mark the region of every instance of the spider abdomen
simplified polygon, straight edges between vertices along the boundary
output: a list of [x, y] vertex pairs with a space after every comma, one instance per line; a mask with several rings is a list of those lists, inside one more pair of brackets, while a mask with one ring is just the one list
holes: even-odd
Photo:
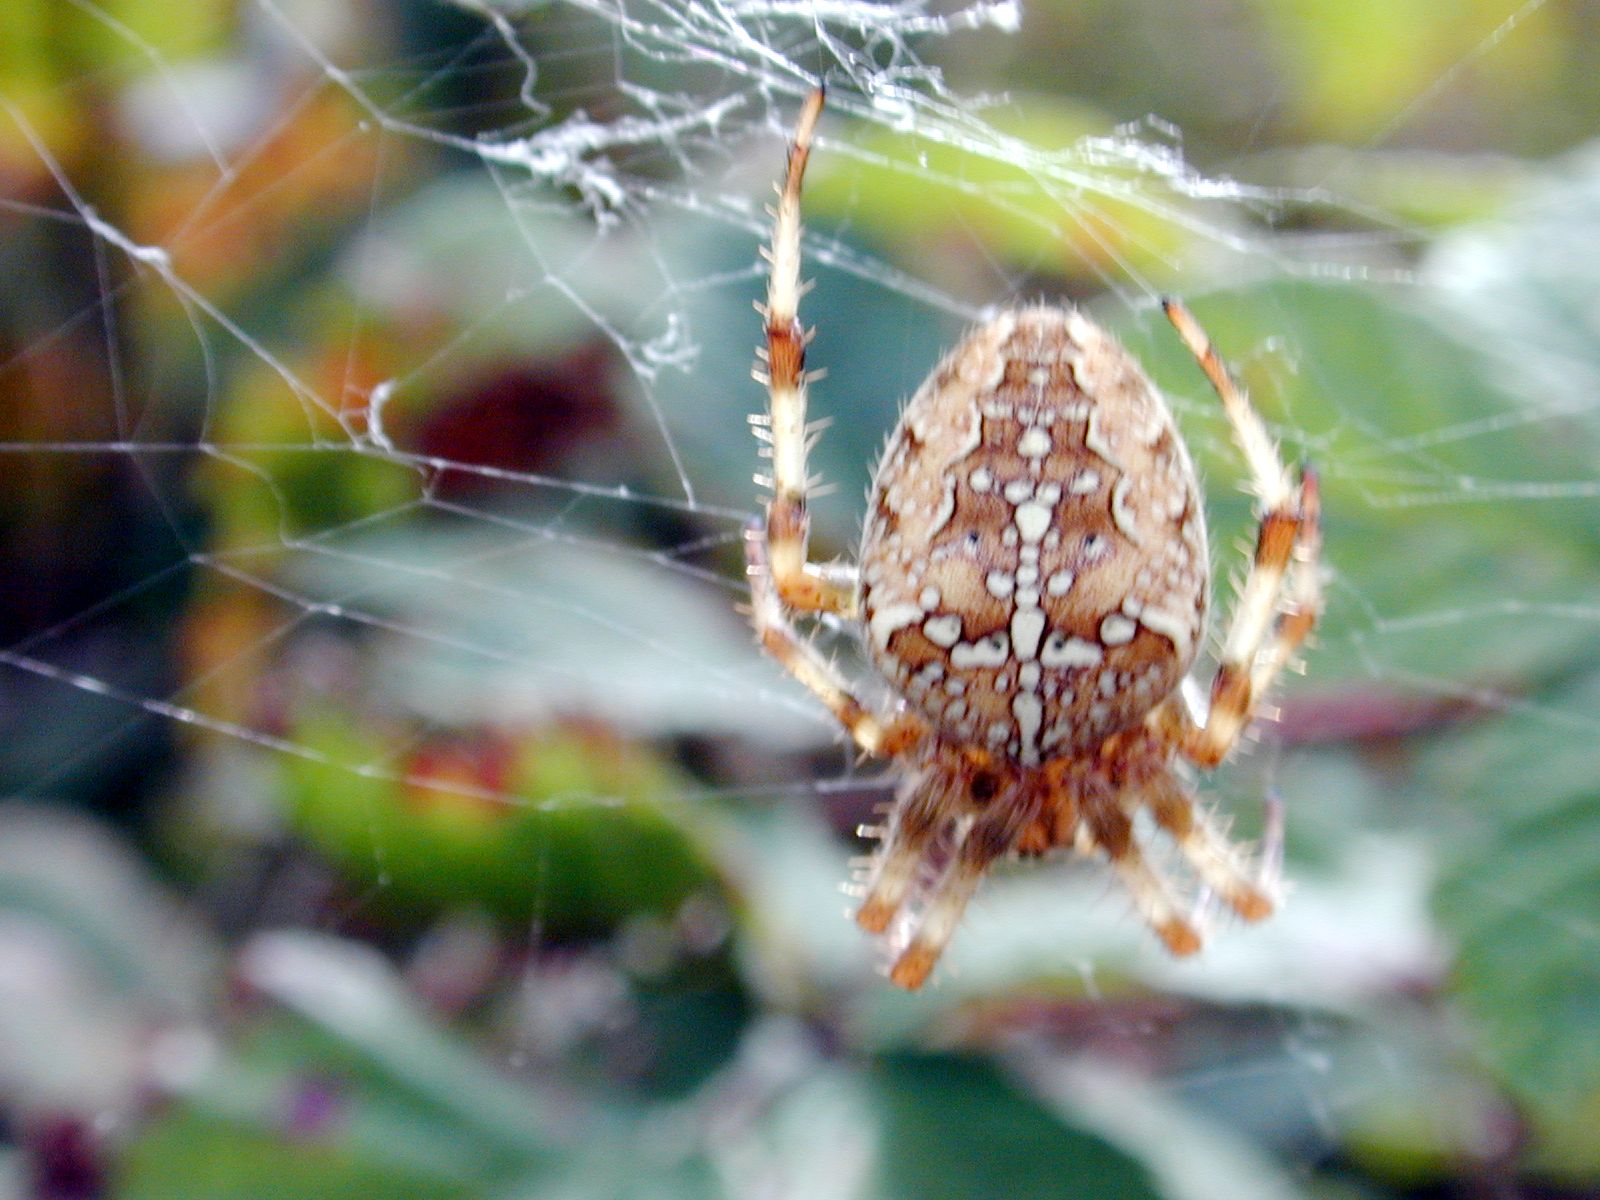
[[1208, 563], [1203, 506], [1192, 465], [1164, 401], [1130, 355], [1106, 333], [1075, 310], [1041, 307], [1007, 312], [966, 336], [908, 402], [875, 474], [860, 560], [866, 639], [871, 658], [900, 694], [948, 740], [991, 748], [1026, 764], [1084, 750], [1136, 722], [1180, 683], [1200, 644], [1206, 619]]

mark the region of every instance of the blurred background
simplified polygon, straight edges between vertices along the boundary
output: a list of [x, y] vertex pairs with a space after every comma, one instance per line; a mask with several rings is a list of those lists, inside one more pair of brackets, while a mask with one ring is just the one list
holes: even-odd
[[[1600, 5], [1590, 0], [1045, 0], [951, 3], [6, 0], [0, 22], [0, 1198], [1166, 1197], [1186, 1200], [1600, 1195]], [[1242, 755], [1200, 785], [1242, 839], [1282, 805], [1288, 904], [1271, 923], [1246, 929], [1216, 913], [1204, 956], [1168, 960], [1098, 864], [1054, 862], [999, 871], [925, 992], [896, 993], [841, 892], [891, 782], [847, 751], [817, 704], [758, 655], [741, 617], [740, 527], [758, 508], [752, 379], [768, 198], [800, 100], [824, 74], [831, 88], [806, 199], [819, 444], [818, 554], [852, 554], [872, 455], [942, 346], [995, 307], [1046, 297], [1080, 304], [1127, 342], [1165, 389], [1206, 475], [1223, 601], [1251, 518], [1221, 412], [1155, 304], [1181, 294], [1249, 386], [1289, 458], [1315, 460], [1324, 476], [1330, 597], [1317, 642]], [[844, 630], [818, 634], [855, 671]]]

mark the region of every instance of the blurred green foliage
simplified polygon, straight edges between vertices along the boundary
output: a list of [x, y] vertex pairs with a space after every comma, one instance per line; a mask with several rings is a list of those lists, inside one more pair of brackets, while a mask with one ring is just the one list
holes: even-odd
[[[673, 914], [699, 889], [715, 890], [714, 874], [693, 844], [693, 813], [678, 800], [687, 781], [641, 748], [604, 729], [554, 724], [520, 736], [509, 731], [438, 735], [358, 726], [352, 713], [339, 708], [308, 706], [289, 728], [292, 739], [307, 752], [288, 761], [285, 795], [296, 829], [354, 879], [368, 878], [382, 887], [381, 904], [484, 907], [514, 926], [535, 922], [550, 936], [562, 938], [614, 929], [625, 916], [641, 913]], [[388, 778], [350, 772], [349, 763], [394, 763]]]
[[[25, 802], [0, 807], [0, 1196], [493, 1198], [1372, 1197], [1595, 1186], [1600, 1174], [1600, 796], [1595, 755], [1600, 233], [1598, 18], [1589, 4], [1040, 0], [1017, 36], [990, 29], [915, 44], [962, 96], [988, 96], [920, 127], [854, 86], [863, 63], [905, 69], [910, 52], [824, 10], [750, 17], [732, 61], [774, 87], [757, 88], [570, 5], [504, 10], [519, 56], [486, 12], [434, 3], [357, 6], [14, 2], [0, 14], [0, 435], [14, 467], [0, 495], [9, 683], [0, 772]], [[890, 793], [836, 748], [827, 721], [756, 652], [740, 618], [740, 531], [757, 504], [749, 430], [764, 197], [795, 98], [782, 59], [834, 76], [806, 201], [817, 404], [818, 551], [849, 554], [868, 466], [895, 412], [963, 322], [986, 306], [1045, 295], [1077, 300], [1127, 341], [1170, 397], [1206, 478], [1224, 573], [1251, 516], [1222, 414], [1152, 299], [1181, 290], [1251, 390], [1288, 456], [1316, 461], [1324, 478], [1330, 605], [1307, 677], [1288, 686], [1272, 745], [1204, 784], [1254, 832], [1262, 794], [1288, 800], [1290, 905], [1267, 927], [1221, 931], [1202, 962], [1164, 960], [1094, 869], [998, 871], [932, 989], [895, 994], [843, 909], [852, 833]], [[629, 141], [653, 87], [730, 107], [705, 128]], [[516, 156], [565, 119], [584, 136], [570, 164], [533, 183]], [[92, 218], [159, 252], [131, 258], [87, 230]], [[117, 834], [39, 799], [98, 805]]]

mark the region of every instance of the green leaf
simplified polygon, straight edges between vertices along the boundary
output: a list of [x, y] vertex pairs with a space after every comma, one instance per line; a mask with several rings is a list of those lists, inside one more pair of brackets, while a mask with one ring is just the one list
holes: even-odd
[[287, 1141], [274, 1132], [182, 1108], [147, 1127], [124, 1153], [116, 1170], [112, 1193], [118, 1200], [168, 1200], [179, 1195], [188, 1200], [378, 1200], [463, 1200], [484, 1195], [475, 1181], [436, 1175], [336, 1141]]
[[1167, 172], [1178, 164], [1152, 146], [1112, 136], [1112, 121], [1088, 106], [1059, 97], [1012, 92], [1006, 105], [988, 110], [983, 126], [957, 121], [909, 138], [902, 130], [876, 124], [846, 135], [849, 148], [835, 155], [819, 151], [807, 179], [806, 212], [846, 218], [908, 261], [924, 257], [928, 247], [969, 242], [985, 256], [1022, 267], [1100, 280], [1109, 270], [1164, 278], [1194, 242], [1201, 204], [1173, 186]]
[[[1455, 100], [1466, 107], [1497, 107], [1538, 114], [1551, 121], [1560, 108], [1548, 98], [1564, 71], [1563, 26], [1557, 21], [1527, 21], [1523, 37], [1496, 42], [1494, 54], [1479, 54], [1495, 25], [1506, 16], [1502, 10], [1475, 3], [1446, 6], [1387, 0], [1308, 0], [1288, 5], [1268, 0], [1255, 0], [1246, 7], [1265, 28], [1263, 51], [1271, 55], [1282, 78], [1294, 81], [1283, 93], [1284, 120], [1291, 122], [1310, 140], [1329, 139], [1345, 143], [1386, 142], [1419, 117], [1417, 110], [1428, 108], [1417, 98], [1427, 97], [1468, 60], [1472, 61], [1470, 100]], [[1511, 120], [1493, 115], [1491, 121]]]
[[733, 609], [744, 593], [735, 585], [713, 586], [650, 555], [509, 517], [493, 526], [471, 520], [422, 524], [381, 536], [353, 533], [296, 558], [284, 573], [298, 596], [379, 618], [363, 653], [365, 694], [384, 698], [384, 706], [446, 728], [539, 724], [558, 716], [596, 719], [626, 734], [649, 738], [738, 734], [780, 748], [813, 744], [831, 724], [772, 685], [782, 672], [761, 658], [746, 623]]
[[447, 1033], [423, 1011], [390, 966], [372, 949], [325, 935], [285, 932], [258, 936], [244, 951], [240, 971], [247, 982], [326, 1035], [388, 1085], [473, 1133], [476, 1140], [515, 1157], [536, 1158], [550, 1151], [545, 1119], [537, 1094], [514, 1084], [497, 1073], [465, 1043]]
[[[1035, 1049], [1012, 1057], [1016, 1072], [1030, 1083], [1038, 1095], [1075, 1126], [1091, 1130], [1136, 1159], [1152, 1174], [1165, 1200], [1297, 1200], [1304, 1193], [1294, 1180], [1260, 1148], [1233, 1130], [1173, 1100], [1164, 1089], [1124, 1067], [1092, 1058], [1068, 1059]], [[1184, 1091], [1205, 1096], [1204, 1086]]]
[[[1482, 663], [1489, 643], [1507, 680], [1536, 680], [1563, 639], [1569, 648], [1557, 665], [1588, 672], [1594, 657], [1594, 569], [1593, 466], [1600, 444], [1593, 403], [1600, 367], [1592, 317], [1600, 294], [1591, 265], [1600, 244], [1600, 157], [1590, 147], [1550, 170], [1540, 190], [1497, 220], [1450, 236], [1429, 257], [1425, 273], [1454, 334], [1476, 349], [1470, 363], [1499, 380], [1512, 402], [1496, 421], [1492, 412], [1439, 421], [1439, 435], [1460, 434], [1448, 450], [1462, 474], [1453, 494], [1472, 517], [1458, 519], [1456, 540], [1477, 550], [1461, 562], [1457, 579], [1437, 579], [1435, 632], [1452, 638], [1464, 664]], [[1600, 681], [1589, 674], [1444, 739], [1428, 754], [1421, 793], [1438, 798], [1429, 813], [1443, 861], [1434, 910], [1458, 949], [1450, 985], [1466, 1011], [1477, 1050], [1521, 1105], [1533, 1127], [1531, 1158], [1541, 1168], [1579, 1180], [1600, 1177], [1600, 1153], [1593, 1135], [1600, 1118], [1600, 956], [1595, 953], [1600, 926], [1600, 802], [1590, 717], [1600, 700]]]
[[1450, 984], [1470, 1018], [1470, 1030], [1478, 1050], [1524, 1108], [1537, 1132], [1534, 1155], [1537, 1165], [1575, 1179], [1600, 1179], [1600, 1147], [1592, 1133], [1600, 1124], [1600, 943], [1600, 786], [1594, 768], [1592, 741], [1560, 715], [1594, 712], [1600, 704], [1600, 680], [1592, 679], [1573, 689], [1442, 741], [1427, 760], [1434, 794], [1455, 798], [1459, 816], [1439, 840], [1446, 857], [1434, 904], [1440, 921], [1457, 946]]
[[373, 950], [322, 935], [282, 933], [257, 937], [240, 955], [240, 979], [277, 1006], [251, 1023], [233, 1043], [202, 1059], [171, 1108], [142, 1129], [119, 1159], [117, 1196], [272, 1197], [452, 1197], [485, 1195], [484, 1189], [550, 1166], [562, 1152], [552, 1136], [550, 1108], [538, 1093], [505, 1079], [473, 1046], [443, 1029], [420, 1008], [393, 971]]
[[1309, 147], [1274, 148], [1249, 157], [1239, 172], [1257, 184], [1285, 189], [1286, 193], [1320, 198], [1334, 190], [1343, 209], [1362, 209], [1381, 225], [1383, 237], [1392, 234], [1395, 223], [1407, 228], [1440, 229], [1494, 216], [1523, 194], [1538, 170], [1518, 160], [1487, 153], [1452, 154], [1425, 149], [1415, 150], [1327, 143]]
[[885, 1058], [872, 1067], [869, 1077], [882, 1123], [878, 1195], [919, 1200], [981, 1200], [999, 1195], [1018, 1200], [1113, 1195], [1128, 1200], [1159, 1195], [1146, 1170], [1131, 1158], [1092, 1135], [1065, 1124], [983, 1059], [940, 1056], [902, 1055]]
[[[678, 800], [686, 780], [643, 748], [601, 730], [560, 723], [515, 737], [491, 729], [424, 735], [321, 700], [296, 713], [295, 740], [309, 752], [283, 761], [287, 800], [296, 829], [351, 877], [380, 885], [375, 904], [429, 913], [447, 907], [485, 908], [513, 926], [535, 919], [553, 937], [603, 932], [638, 912], [669, 916], [695, 892], [718, 890], [690, 809]], [[392, 775], [371, 775], [360, 768], [374, 760], [398, 764]]]
[[[1520, 400], [1521, 415], [1539, 431], [1574, 443], [1579, 469], [1600, 449], [1600, 425], [1594, 420], [1593, 399], [1600, 382], [1600, 340], [1595, 337], [1594, 313], [1600, 301], [1600, 285], [1592, 266], [1600, 252], [1600, 149], [1591, 143], [1544, 170], [1519, 204], [1490, 220], [1443, 238], [1427, 256], [1424, 275], [1459, 338], [1478, 348], [1502, 388]], [[1500, 434], [1495, 430], [1484, 442], [1497, 445]]]
[[17, 1112], [124, 1114], [136, 1106], [161, 1055], [151, 1047], [169, 1029], [193, 1030], [216, 989], [217, 950], [189, 907], [179, 904], [153, 881], [128, 844], [79, 813], [12, 802], [0, 806], [0, 1073]]

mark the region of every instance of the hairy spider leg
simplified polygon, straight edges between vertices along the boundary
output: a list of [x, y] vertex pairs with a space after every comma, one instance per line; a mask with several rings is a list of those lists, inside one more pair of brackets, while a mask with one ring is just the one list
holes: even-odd
[[[1222, 362], [1208, 336], [1185, 306], [1170, 299], [1162, 301], [1164, 310], [1220, 398], [1237, 443], [1246, 460], [1261, 513], [1252, 565], [1238, 596], [1212, 686], [1205, 724], [1197, 727], [1176, 697], [1164, 703], [1158, 715], [1186, 758], [1204, 767], [1217, 766], [1232, 750], [1253, 715], [1259, 697], [1303, 641], [1321, 612], [1319, 502], [1316, 474], [1303, 469], [1298, 486], [1292, 484], [1263, 422]], [[1293, 579], [1285, 596], [1285, 577], [1294, 565]]]
[[1258, 697], [1287, 666], [1318, 620], [1323, 605], [1321, 566], [1320, 486], [1316, 472], [1302, 465], [1300, 502], [1302, 515], [1301, 533], [1296, 545], [1284, 602], [1272, 641], [1259, 659], [1252, 676], [1252, 693]]
[[1027, 801], [1015, 794], [1002, 794], [993, 799], [978, 816], [959, 825], [950, 862], [930, 891], [908, 942], [897, 956], [890, 970], [891, 982], [910, 991], [921, 986], [945, 950], [981, 880], [993, 863], [1011, 850], [1024, 828], [1032, 822], [1040, 808], [1037, 798]]
[[808, 561], [809, 531], [807, 453], [814, 431], [807, 423], [807, 372], [803, 363], [811, 335], [799, 322], [801, 229], [800, 205], [802, 182], [825, 93], [819, 88], [807, 97], [788, 152], [786, 175], [779, 191], [770, 247], [762, 251], [771, 266], [766, 303], [757, 305], [765, 324], [764, 369], [759, 365], [754, 375], [769, 389], [769, 413], [753, 423], [772, 460], [771, 486], [773, 493], [767, 507], [766, 533], [772, 578], [778, 595], [790, 608], [856, 616], [858, 601], [857, 573], [851, 565], [836, 563], [820, 565]]
[[745, 548], [752, 603], [752, 621], [763, 649], [819, 698], [865, 753], [876, 755], [899, 753], [922, 738], [922, 723], [909, 715], [896, 716], [875, 712], [856, 696], [836, 668], [805, 638], [796, 631], [787, 616], [775, 588], [766, 555], [767, 543], [759, 526], [753, 524], [745, 529]]
[[1160, 827], [1166, 831], [1200, 880], [1246, 920], [1258, 921], [1270, 916], [1274, 908], [1273, 899], [1234, 845], [1197, 806], [1194, 796], [1171, 774], [1162, 774], [1150, 780], [1139, 791], [1128, 794], [1131, 801], [1147, 807]]
[[931, 768], [912, 774], [902, 781], [883, 839], [883, 844], [871, 860], [863, 899], [855, 917], [859, 926], [870, 933], [883, 933], [918, 885], [918, 876], [936, 839], [951, 823], [959, 810], [953, 783], [942, 770]]
[[1097, 845], [1104, 853], [1132, 899], [1141, 917], [1175, 956], [1196, 954], [1202, 944], [1200, 933], [1181, 915], [1166, 883], [1150, 865], [1135, 837], [1131, 821], [1125, 812], [1106, 806], [1093, 806], [1088, 811], [1085, 826], [1080, 829], [1079, 841], [1085, 851]]

